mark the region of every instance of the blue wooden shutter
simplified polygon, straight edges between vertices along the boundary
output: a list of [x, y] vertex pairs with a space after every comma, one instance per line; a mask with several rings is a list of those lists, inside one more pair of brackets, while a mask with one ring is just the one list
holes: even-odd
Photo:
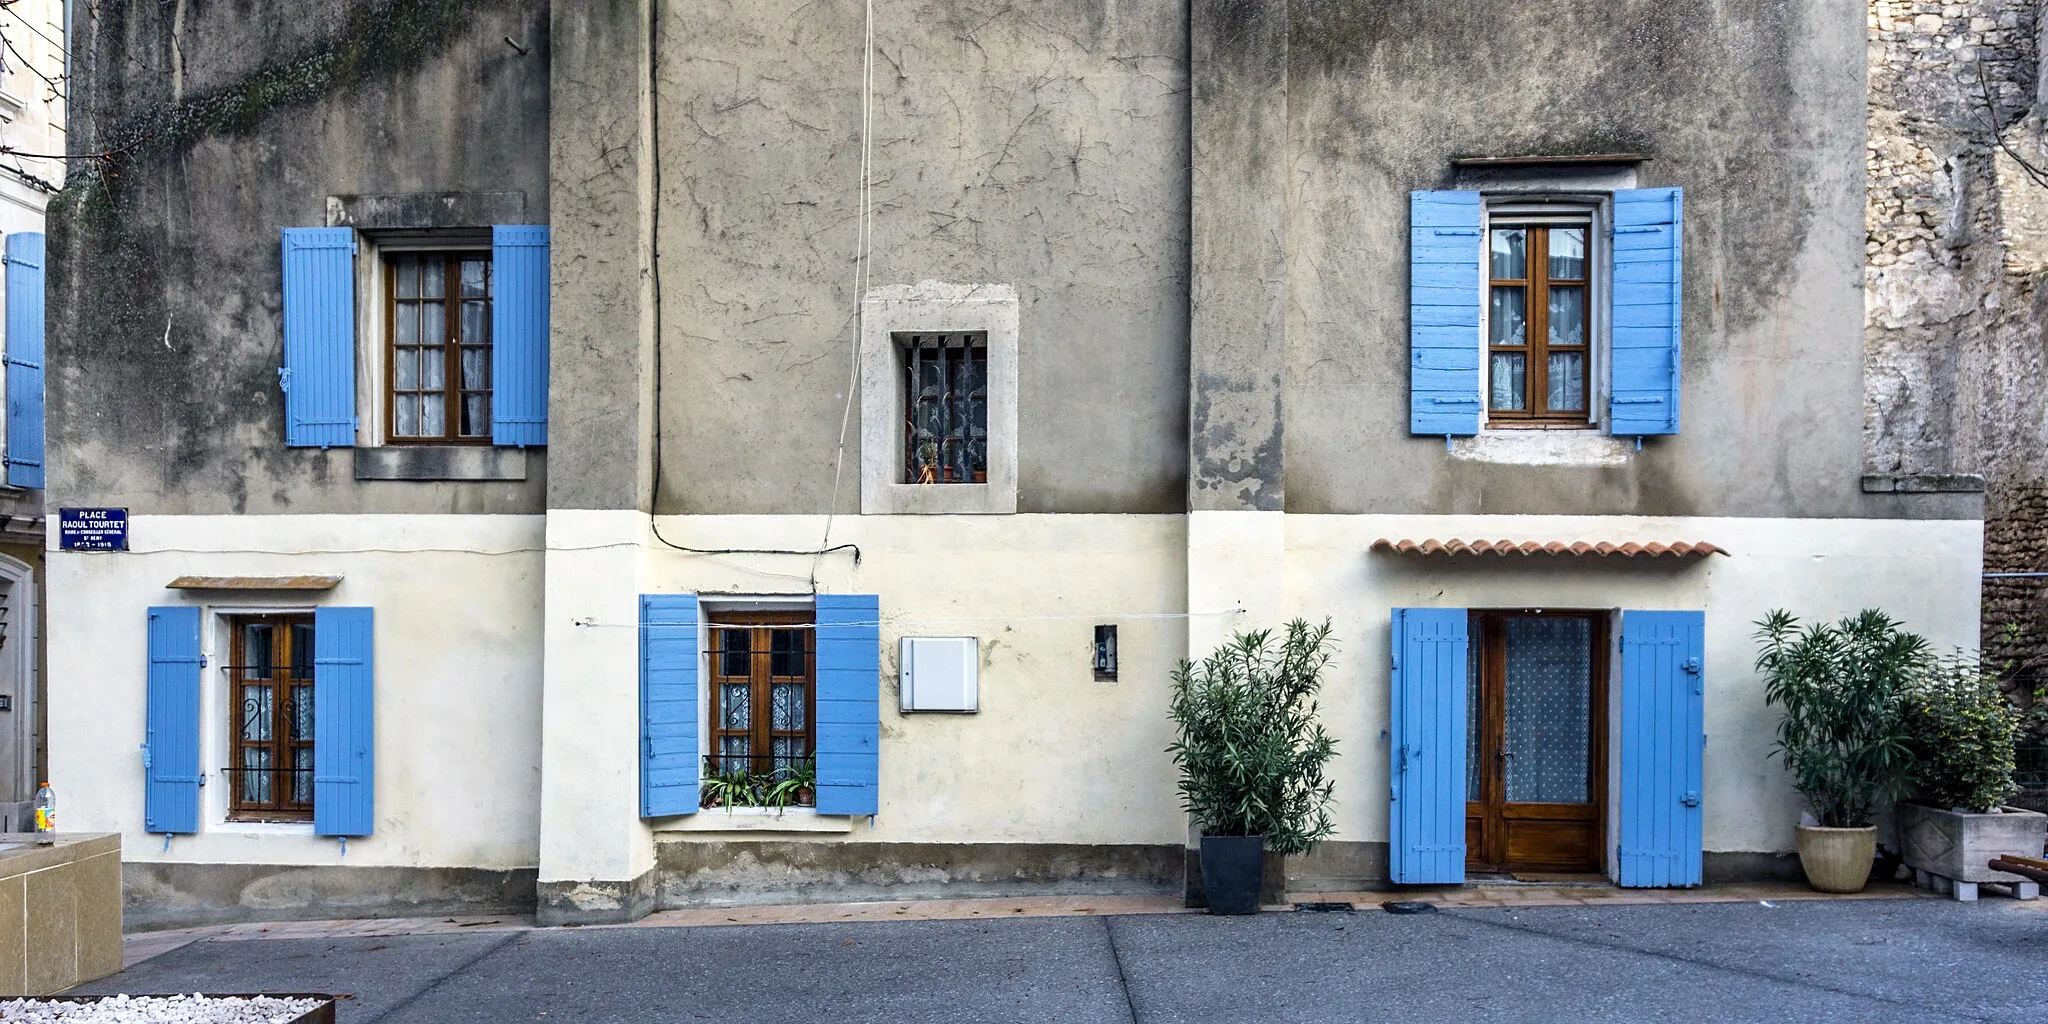
[[7, 236], [5, 243], [7, 448], [6, 453], [6, 482], [12, 486], [37, 489], [45, 487], [45, 412], [44, 392], [45, 368], [45, 235], [38, 233], [18, 233]]
[[191, 833], [198, 831], [199, 797], [202, 775], [200, 764], [201, 651], [200, 646], [200, 610], [195, 607], [158, 606], [149, 608], [147, 624], [146, 729], [143, 759], [145, 780], [144, 829], [152, 834]]
[[363, 607], [322, 607], [315, 610], [315, 748], [314, 799], [315, 833], [330, 836], [363, 836], [374, 831], [374, 609]]
[[1612, 340], [1609, 432], [1618, 435], [1658, 435], [1679, 433], [1680, 408], [1682, 188], [1619, 190], [1614, 195]]
[[1411, 433], [1421, 435], [1473, 435], [1479, 432], [1481, 419], [1480, 358], [1481, 246], [1481, 197], [1477, 191], [1417, 191], [1411, 193]]
[[1390, 740], [1390, 880], [1406, 884], [1463, 882], [1465, 865], [1468, 612], [1464, 609], [1412, 608], [1393, 611], [1393, 662]]
[[695, 595], [643, 595], [641, 599], [640, 646], [640, 793], [642, 818], [696, 813], [700, 805], [699, 678], [699, 603]]
[[880, 694], [880, 643], [878, 595], [820, 595], [816, 598], [817, 744], [817, 813], [872, 816], [878, 812], [878, 789]]
[[1696, 611], [1624, 611], [1622, 629], [1619, 882], [1626, 887], [1696, 886], [1702, 884], [1702, 763], [1704, 742], [1703, 612]]
[[545, 226], [496, 226], [493, 231], [492, 430], [494, 444], [525, 447], [547, 444], [550, 323], [549, 228]]
[[284, 358], [279, 380], [285, 396], [286, 444], [295, 447], [348, 447], [356, 444], [354, 234], [349, 228], [289, 228], [283, 230], [283, 280]]

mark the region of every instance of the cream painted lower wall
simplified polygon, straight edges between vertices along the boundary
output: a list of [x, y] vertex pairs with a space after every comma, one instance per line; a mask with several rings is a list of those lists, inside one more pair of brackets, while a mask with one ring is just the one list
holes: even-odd
[[[1335, 619], [1341, 648], [1323, 692], [1324, 720], [1339, 742], [1337, 840], [1385, 842], [1388, 789], [1385, 747], [1390, 612], [1398, 606], [1706, 610], [1707, 617], [1706, 849], [1765, 853], [1791, 849], [1800, 805], [1782, 770], [1768, 755], [1775, 724], [1753, 670], [1753, 621], [1780, 605], [1806, 616], [1834, 617], [1872, 606], [1889, 610], [1941, 647], [1975, 647], [1982, 533], [1977, 521], [1468, 516], [1320, 516], [1201, 512], [1192, 516], [859, 517], [838, 519], [832, 540], [862, 545], [863, 564], [829, 556], [817, 583], [828, 592], [878, 592], [883, 610], [882, 814], [846, 835], [791, 835], [803, 841], [1179, 843], [1187, 836], [1165, 748], [1167, 676], [1189, 637], [1277, 625], [1290, 616]], [[983, 711], [973, 716], [905, 716], [895, 710], [895, 642], [902, 636], [963, 634], [984, 639]], [[1379, 537], [1713, 542], [1731, 553], [1701, 561], [1565, 558], [1457, 560], [1368, 553]], [[806, 593], [809, 560], [772, 556], [696, 556], [659, 548], [649, 551], [648, 586], [670, 592]], [[823, 519], [800, 517], [675, 517], [660, 520], [671, 541], [708, 548], [813, 546]], [[1124, 638], [1121, 680], [1094, 684], [1087, 661], [1089, 626], [1120, 622]], [[1185, 610], [1181, 593], [1201, 612], [1236, 606], [1247, 612], [1180, 619], [1132, 618]]]
[[[1941, 648], [1977, 646], [1982, 527], [1975, 521], [1469, 516], [1288, 516], [1289, 615], [1334, 618], [1344, 647], [1325, 685], [1323, 709], [1342, 754], [1335, 817], [1342, 839], [1386, 841], [1388, 761], [1381, 735], [1389, 700], [1390, 610], [1399, 606], [1609, 609], [1704, 609], [1706, 613], [1704, 846], [1707, 851], [1770, 852], [1791, 850], [1801, 804], [1780, 764], [1769, 758], [1777, 721], [1754, 670], [1754, 622], [1778, 606], [1810, 619], [1840, 617], [1868, 607], [1883, 608]], [[1451, 558], [1367, 552], [1382, 537], [1586, 541], [1708, 541], [1730, 554], [1683, 561], [1592, 558]]]
[[[1047, 515], [985, 516], [842, 516], [834, 524], [831, 542], [859, 545], [861, 565], [842, 552], [823, 559], [817, 586], [827, 592], [880, 594], [882, 621], [880, 814], [845, 835], [813, 840], [936, 843], [1179, 844], [1186, 833], [1165, 748], [1172, 738], [1165, 714], [1171, 668], [1187, 649], [1187, 525], [1183, 516]], [[968, 715], [899, 713], [896, 641], [917, 635], [979, 637], [981, 644], [980, 713]], [[655, 591], [718, 594], [809, 593], [810, 559], [785, 556], [697, 556], [660, 546], [650, 551], [646, 581]], [[699, 547], [815, 547], [823, 532], [823, 517], [663, 517], [660, 528], [669, 541]], [[1093, 626], [1119, 625], [1120, 671], [1116, 682], [1096, 681], [1092, 666]], [[1203, 617], [1235, 622], [1228, 613]]]
[[[1187, 837], [1166, 748], [1168, 675], [1196, 638], [1303, 617], [1335, 619], [1341, 648], [1322, 697], [1326, 722], [1338, 741], [1338, 840], [1385, 841], [1387, 628], [1394, 606], [1704, 609], [1708, 612], [1706, 846], [1711, 852], [1789, 850], [1798, 801], [1769, 752], [1773, 724], [1751, 667], [1753, 621], [1774, 606], [1826, 617], [1882, 606], [1942, 646], [1975, 644], [1981, 523], [1931, 521], [1372, 516], [1181, 515], [847, 516], [834, 521], [831, 542], [860, 545], [860, 565], [844, 552], [818, 560], [817, 591], [881, 595], [883, 652], [880, 814], [842, 831], [715, 830], [711, 814], [649, 823], [638, 819], [637, 604], [641, 592], [696, 592], [707, 598], [812, 594], [812, 558], [788, 555], [701, 555], [656, 543], [640, 513], [554, 511], [546, 517], [432, 516], [135, 517], [129, 554], [50, 554], [51, 753], [69, 829], [125, 831], [129, 859], [219, 863], [507, 868], [537, 866], [542, 883], [631, 882], [652, 867], [655, 839], [937, 844], [1178, 845]], [[240, 606], [374, 605], [378, 614], [378, 832], [347, 847], [300, 832], [227, 828], [210, 816], [201, 835], [162, 841], [140, 835], [144, 609], [193, 601]], [[1553, 540], [1708, 540], [1732, 552], [1703, 561], [1460, 560], [1368, 553], [1380, 536]], [[906, 715], [896, 711], [896, 641], [906, 635], [973, 635], [982, 641], [981, 712], [971, 715]], [[662, 517], [668, 541], [700, 548], [813, 548], [825, 532], [822, 516]], [[341, 588], [321, 596], [187, 598], [163, 588], [172, 576], [342, 572]], [[1089, 659], [1093, 625], [1120, 626], [1120, 679], [1096, 681]]]
[[[49, 552], [50, 769], [66, 830], [122, 832], [127, 861], [292, 865], [532, 868], [538, 857], [543, 517], [537, 516], [136, 516], [131, 519], [129, 553], [73, 553]], [[211, 611], [309, 610], [317, 605], [375, 607], [376, 833], [347, 843], [311, 835], [311, 825], [241, 825], [224, 822], [228, 714], [225, 696], [226, 635], [213, 614], [202, 615], [208, 665], [204, 670], [202, 832], [165, 841], [142, 833], [146, 608], [153, 605], [197, 605]], [[165, 589], [175, 576], [340, 573], [343, 583], [326, 593], [186, 593]]]

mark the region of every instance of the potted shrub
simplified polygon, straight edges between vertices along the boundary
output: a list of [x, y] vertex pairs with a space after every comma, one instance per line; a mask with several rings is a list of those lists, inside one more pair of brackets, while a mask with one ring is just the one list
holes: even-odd
[[1964, 883], [2025, 881], [2017, 877], [1988, 869], [1989, 860], [2002, 856], [2040, 857], [2048, 837], [2048, 815], [2004, 806], [2015, 791], [2015, 744], [2023, 722], [2022, 712], [2003, 694], [2000, 671], [1964, 654], [1937, 661], [1918, 683], [1906, 704], [1906, 735], [1914, 757], [1910, 802], [1899, 804], [1897, 822], [1903, 859], [1910, 868]]
[[1816, 623], [1802, 629], [1795, 616], [1778, 609], [1757, 624], [1761, 648], [1755, 666], [1765, 677], [1766, 704], [1782, 708], [1775, 753], [1792, 773], [1796, 789], [1806, 798], [1816, 824], [1798, 827], [1798, 851], [1809, 885], [1822, 892], [1858, 892], [1866, 885], [1876, 853], [1875, 813], [1896, 800], [1904, 787], [1911, 759], [1902, 714], [1911, 685], [1927, 663], [1927, 642], [1880, 611], [1868, 610], [1835, 623]]
[[1249, 914], [1258, 911], [1267, 850], [1280, 854], [1306, 852], [1334, 831], [1328, 809], [1334, 783], [1323, 774], [1336, 745], [1318, 723], [1315, 696], [1329, 657], [1331, 627], [1327, 621], [1317, 628], [1296, 619], [1277, 643], [1271, 631], [1241, 632], [1198, 664], [1182, 661], [1174, 672], [1171, 711], [1178, 738], [1168, 749], [1178, 770], [1182, 805], [1200, 831], [1200, 874], [1211, 914]]

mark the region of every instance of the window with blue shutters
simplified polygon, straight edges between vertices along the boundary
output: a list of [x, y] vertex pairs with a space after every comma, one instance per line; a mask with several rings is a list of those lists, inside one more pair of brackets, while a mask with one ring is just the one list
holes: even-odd
[[1471, 435], [1479, 432], [1482, 416], [1479, 347], [1482, 201], [1477, 191], [1420, 191], [1411, 193], [1410, 242], [1410, 341], [1411, 433], [1422, 435]]
[[39, 489], [45, 486], [45, 435], [44, 390], [45, 372], [45, 240], [43, 234], [23, 232], [10, 235], [5, 239], [6, 351], [6, 481], [10, 486]]
[[1682, 303], [1682, 189], [1614, 190], [1609, 202], [1584, 193], [1544, 196], [1522, 193], [1491, 195], [1469, 190], [1411, 192], [1410, 243], [1410, 406], [1412, 435], [1467, 436], [1492, 426], [1591, 425], [1621, 437], [1677, 433], [1679, 428]]
[[879, 600], [876, 595], [820, 595], [816, 598], [817, 810], [820, 814], [871, 815], [878, 813], [879, 793], [880, 655]]
[[315, 834], [330, 836], [363, 836], [373, 833], [375, 822], [375, 790], [374, 611], [364, 607], [321, 607], [314, 612], [314, 756], [313, 817]]
[[[423, 246], [415, 240], [343, 228], [293, 228], [284, 230], [284, 358], [279, 381], [285, 396], [287, 444], [299, 447], [488, 443], [519, 448], [546, 445], [549, 366], [549, 228], [538, 225], [501, 225], [475, 237]], [[358, 364], [367, 367], [370, 393], [358, 394]], [[358, 294], [365, 296], [366, 317], [358, 318]]]
[[549, 268], [550, 250], [549, 229], [544, 226], [498, 226], [493, 233], [493, 260], [497, 291], [492, 320], [492, 437], [496, 444], [518, 446], [538, 446], [547, 444], [549, 364]]
[[1613, 311], [1609, 431], [1619, 435], [1670, 435], [1679, 431], [1680, 397], [1683, 191], [1677, 187], [1618, 191], [1613, 198]]
[[700, 807], [699, 634], [699, 602], [695, 595], [642, 595], [640, 619], [640, 816], [655, 817], [692, 814]]
[[1468, 612], [1464, 609], [1412, 608], [1394, 610], [1392, 628], [1392, 679], [1389, 736], [1390, 775], [1389, 868], [1391, 881], [1406, 884], [1463, 882], [1465, 874], [1466, 851], [1468, 655]]
[[284, 394], [286, 444], [295, 447], [350, 447], [356, 442], [355, 233], [348, 228], [288, 228], [283, 231], [283, 362], [279, 382]]
[[162, 606], [148, 608], [146, 629], [145, 736], [141, 752], [144, 787], [144, 828], [152, 834], [192, 833], [198, 831], [200, 787], [203, 781], [200, 760], [201, 667], [201, 611], [195, 607]]

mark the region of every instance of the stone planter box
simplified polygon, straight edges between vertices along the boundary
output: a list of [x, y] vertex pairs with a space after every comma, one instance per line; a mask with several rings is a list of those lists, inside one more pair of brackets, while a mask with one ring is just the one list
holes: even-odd
[[2048, 815], [2009, 807], [1996, 814], [1963, 813], [1904, 802], [1897, 807], [1897, 821], [1903, 858], [1908, 867], [1956, 881], [1974, 883], [1992, 882], [2007, 883], [2026, 881], [2018, 876], [1990, 870], [1987, 862], [2004, 854], [2040, 858], [2048, 838]]

